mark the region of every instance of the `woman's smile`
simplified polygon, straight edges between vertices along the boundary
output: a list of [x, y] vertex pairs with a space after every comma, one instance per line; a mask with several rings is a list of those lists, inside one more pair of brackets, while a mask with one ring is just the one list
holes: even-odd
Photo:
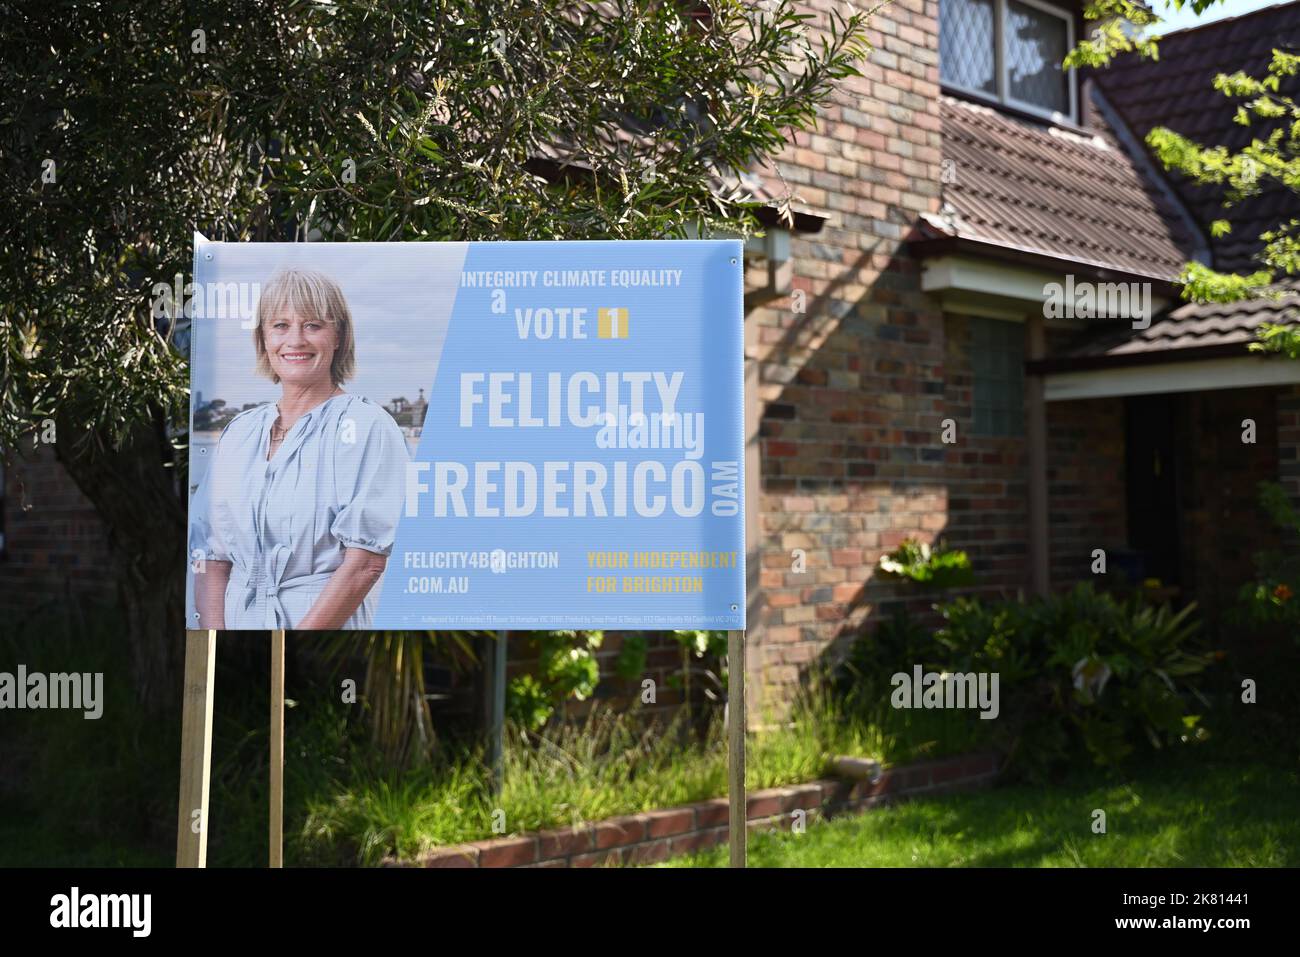
[[291, 311], [286, 311], [273, 318], [264, 329], [266, 347], [273, 371], [282, 381], [300, 386], [315, 384], [318, 380], [329, 381], [330, 369], [337, 343], [337, 332], [333, 325], [313, 318], [305, 319]]

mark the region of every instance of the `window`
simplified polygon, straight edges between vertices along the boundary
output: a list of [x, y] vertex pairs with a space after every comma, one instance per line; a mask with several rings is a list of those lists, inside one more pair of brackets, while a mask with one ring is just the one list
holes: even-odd
[[940, 63], [943, 82], [964, 90], [983, 93], [993, 97], [997, 96], [996, 38], [995, 21], [998, 0], [941, 0]]
[[1024, 429], [1024, 329], [1021, 323], [980, 318], [970, 318], [971, 363], [973, 383], [973, 419], [972, 430], [974, 434], [1004, 436], [1023, 434]]
[[1076, 91], [1073, 71], [1062, 71], [1060, 64], [1074, 44], [1074, 22], [1068, 13], [1037, 0], [940, 0], [940, 52], [941, 80], [946, 86], [1047, 117], [1073, 121], [1076, 116]]

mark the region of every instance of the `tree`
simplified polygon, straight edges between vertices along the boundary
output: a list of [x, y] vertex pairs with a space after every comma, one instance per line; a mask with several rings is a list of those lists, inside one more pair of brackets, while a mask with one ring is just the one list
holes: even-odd
[[[1275, 48], [1263, 75], [1253, 76], [1244, 71], [1214, 76], [1213, 86], [1227, 98], [1239, 100], [1234, 113], [1235, 123], [1259, 129], [1249, 144], [1236, 152], [1220, 145], [1200, 144], [1168, 128], [1156, 127], [1147, 133], [1146, 144], [1166, 169], [1179, 171], [1198, 184], [1222, 187], [1225, 208], [1257, 194], [1270, 182], [1300, 194], [1300, 104], [1282, 92], [1283, 82], [1300, 71], [1300, 56]], [[1260, 235], [1259, 268], [1247, 274], [1225, 273], [1198, 262], [1186, 263], [1180, 277], [1184, 297], [1199, 302], [1229, 302], [1253, 297], [1282, 295], [1280, 284], [1300, 270], [1300, 220], [1287, 217]], [[1099, 23], [1096, 33], [1069, 53], [1064, 65], [1104, 67], [1118, 54], [1129, 53], [1158, 59], [1158, 38], [1145, 31], [1159, 26], [1160, 18], [1154, 11], [1126, 0], [1098, 0], [1088, 6], [1085, 17]], [[1249, 348], [1300, 358], [1300, 323], [1264, 324], [1258, 329], [1258, 340]], [[1199, 16], [1219, 0], [1166, 0], [1177, 9], [1189, 5]], [[1210, 224], [1212, 235], [1221, 236], [1231, 231], [1231, 223], [1223, 218]]]
[[779, 152], [788, 130], [809, 129], [836, 81], [854, 73], [865, 50], [866, 15], [846, 5], [816, 33], [790, 3], [680, 0], [501, 0], [488, 5], [465, 0], [159, 2], [6, 4], [0, 44], [0, 218], [6, 225], [0, 241], [0, 446], [20, 448], [47, 418], [57, 424], [56, 454], [110, 528], [116, 577], [133, 633], [135, 685], [147, 705], [158, 708], [174, 700], [183, 618], [187, 389], [186, 361], [172, 342], [183, 299], [162, 292], [188, 273], [193, 228], [215, 239], [437, 240], [673, 237], [755, 229], [755, 206], [740, 190], [719, 185]]

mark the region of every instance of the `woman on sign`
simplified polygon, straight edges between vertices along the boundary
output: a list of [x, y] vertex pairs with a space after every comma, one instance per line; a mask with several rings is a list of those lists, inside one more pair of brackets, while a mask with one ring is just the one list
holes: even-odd
[[341, 389], [355, 369], [351, 312], [337, 283], [318, 273], [289, 269], [274, 276], [259, 299], [253, 336], [258, 372], [282, 387], [281, 398], [237, 415], [222, 432], [192, 511], [191, 544], [198, 620], [190, 626], [205, 629], [318, 629], [365, 628], [373, 620], [381, 576], [391, 551], [402, 506], [403, 484], [408, 456], [402, 431], [384, 408]]

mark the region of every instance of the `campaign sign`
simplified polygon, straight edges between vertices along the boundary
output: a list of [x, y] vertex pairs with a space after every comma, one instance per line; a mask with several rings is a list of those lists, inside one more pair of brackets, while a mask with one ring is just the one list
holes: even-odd
[[177, 291], [190, 318], [191, 389], [188, 625], [215, 629], [743, 629], [745, 624], [742, 248], [740, 241], [690, 241], [259, 244], [209, 242], [197, 236], [193, 285]]

